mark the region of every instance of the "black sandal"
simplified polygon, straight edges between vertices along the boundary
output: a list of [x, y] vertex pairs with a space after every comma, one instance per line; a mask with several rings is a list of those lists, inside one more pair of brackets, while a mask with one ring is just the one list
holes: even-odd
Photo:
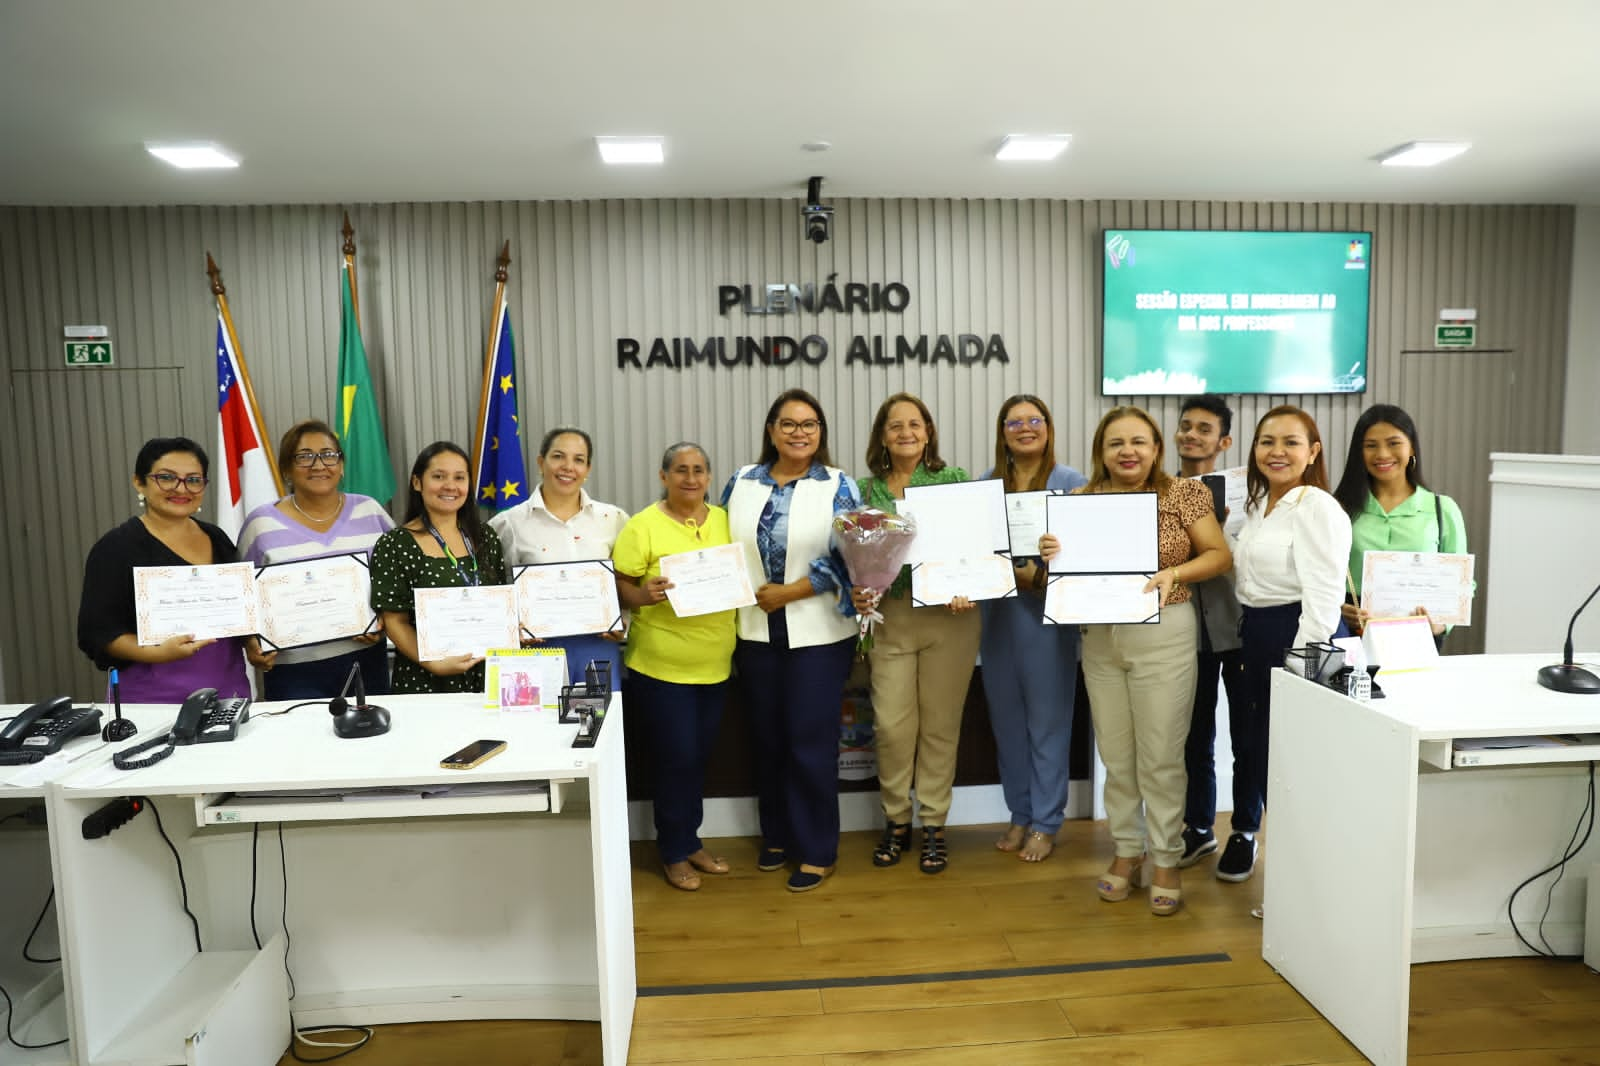
[[925, 826], [920, 868], [924, 873], [935, 874], [943, 872], [948, 864], [948, 851], [943, 826]]
[[881, 840], [874, 850], [872, 858], [874, 866], [882, 868], [894, 866], [901, 860], [903, 850], [909, 847], [911, 840], [911, 823], [895, 823], [891, 821], [886, 824]]

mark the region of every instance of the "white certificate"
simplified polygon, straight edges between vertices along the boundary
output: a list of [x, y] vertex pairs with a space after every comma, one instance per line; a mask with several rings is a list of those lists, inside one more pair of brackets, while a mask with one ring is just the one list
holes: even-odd
[[[908, 510], [917, 516], [918, 529], [907, 563], [932, 558], [948, 557], [948, 553], [931, 555], [919, 554], [919, 546], [925, 537], [938, 543], [941, 536], [960, 536], [963, 543], [982, 544], [984, 554], [1009, 550], [1010, 546], [1003, 481], [995, 479], [950, 484], [907, 487], [903, 501], [895, 509], [903, 513]], [[933, 530], [924, 527], [925, 514]], [[954, 522], [946, 516], [955, 516]]]
[[1006, 494], [1004, 498], [1008, 528], [1009, 551], [1014, 558], [1035, 557], [1039, 556], [1039, 540], [1047, 532], [1046, 501], [1051, 495], [1064, 495], [1058, 489]]
[[370, 631], [375, 617], [370, 605], [370, 574], [365, 555], [345, 554], [323, 558], [266, 566], [256, 572], [256, 592], [260, 609], [260, 636], [264, 644], [279, 650], [357, 636]]
[[518, 568], [515, 579], [520, 623], [528, 635], [541, 639], [606, 632], [620, 628], [620, 611], [613, 568], [608, 561], [584, 561], [580, 562], [531, 565]]
[[250, 562], [200, 566], [178, 565], [133, 568], [137, 638], [139, 645], [155, 645], [175, 636], [189, 635], [198, 640], [251, 635], [258, 631], [258, 607], [254, 583], [255, 567]]
[[414, 595], [419, 661], [432, 661], [464, 655], [482, 656], [493, 649], [518, 647], [520, 640], [515, 585], [494, 586], [458, 586], [438, 588], [416, 588]]
[[745, 559], [744, 543], [737, 542], [710, 548], [666, 556], [661, 558], [661, 574], [674, 585], [666, 591], [668, 600], [678, 617], [691, 617], [753, 605], [756, 601]]
[[1245, 467], [1241, 466], [1212, 472], [1214, 476], [1221, 476], [1224, 480], [1224, 489], [1226, 516], [1220, 520], [1224, 530], [1228, 535], [1236, 538], [1243, 526], [1245, 517], [1245, 505], [1247, 498], [1247, 473]]
[[1097, 574], [1093, 575], [1064, 575], [1050, 578], [1045, 593], [1044, 622], [1058, 624], [1075, 624], [1160, 623], [1159, 589], [1142, 592], [1151, 577], [1147, 574]]
[[1470, 626], [1475, 555], [1419, 552], [1368, 551], [1364, 553], [1362, 572], [1362, 606], [1377, 618], [1410, 616], [1417, 606], [1425, 607], [1433, 624]]
[[1157, 494], [1152, 492], [1053, 495], [1046, 499], [1047, 530], [1058, 538], [1062, 550], [1050, 561], [1049, 570], [1053, 574], [1153, 573], [1159, 569], [1157, 535]]
[[1433, 639], [1430, 620], [1417, 616], [1410, 617], [1380, 618], [1370, 620], [1363, 629], [1361, 640], [1366, 662], [1379, 666], [1381, 674], [1402, 672], [1432, 668], [1438, 661], [1438, 651]]
[[1003, 598], [1016, 592], [1015, 571], [1010, 560], [1002, 555], [985, 554], [965, 559], [951, 559], [923, 562], [913, 567], [911, 591], [914, 607], [948, 603], [958, 595], [973, 601]]

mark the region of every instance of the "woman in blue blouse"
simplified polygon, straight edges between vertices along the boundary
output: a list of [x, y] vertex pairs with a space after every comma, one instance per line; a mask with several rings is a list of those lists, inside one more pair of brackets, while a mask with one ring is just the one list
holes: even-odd
[[[1466, 553], [1468, 549], [1463, 515], [1454, 500], [1427, 490], [1422, 473], [1419, 436], [1414, 421], [1401, 407], [1381, 403], [1366, 409], [1355, 424], [1342, 476], [1333, 494], [1353, 524], [1348, 570], [1348, 587], [1353, 601], [1342, 606], [1343, 619], [1352, 632], [1359, 632], [1369, 614], [1359, 607], [1364, 556], [1367, 551]], [[1442, 637], [1446, 627], [1434, 625], [1435, 639]], [[1415, 613], [1426, 613], [1418, 606]]]
[[743, 543], [758, 603], [739, 611], [739, 637], [735, 658], [750, 715], [763, 842], [757, 866], [768, 872], [795, 863], [787, 888], [796, 892], [812, 890], [831, 874], [837, 857], [839, 826], [837, 770], [841, 699], [857, 633], [846, 570], [831, 541], [833, 514], [860, 506], [857, 485], [829, 461], [827, 421], [818, 400], [802, 389], [781, 393], [767, 412], [759, 460], [735, 472], [721, 495], [734, 541]]

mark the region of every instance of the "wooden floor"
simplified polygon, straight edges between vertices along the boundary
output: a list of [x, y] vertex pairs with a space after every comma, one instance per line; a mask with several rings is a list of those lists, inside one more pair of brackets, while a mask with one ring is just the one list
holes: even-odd
[[[629, 1062], [809, 1066], [898, 1063], [934, 1066], [1044, 1066], [1048, 1064], [1355, 1064], [1364, 1058], [1260, 958], [1261, 924], [1248, 913], [1260, 897], [1261, 879], [1234, 886], [1215, 880], [1210, 859], [1188, 872], [1184, 910], [1173, 918], [1154, 918], [1142, 893], [1119, 905], [1098, 901], [1092, 883], [1112, 852], [1104, 823], [1068, 822], [1053, 858], [1031, 866], [992, 849], [998, 826], [951, 829], [951, 867], [940, 877], [920, 874], [912, 854], [895, 869], [875, 870], [868, 859], [876, 833], [846, 833], [838, 873], [818, 890], [801, 896], [784, 891], [784, 874], [755, 871], [753, 840], [712, 841], [736, 869], [692, 894], [671, 889], [661, 878], [651, 844], [635, 844], [634, 892], [640, 993]], [[1429, 964], [1412, 970], [1411, 1061], [1462, 1066], [1600, 1063], [1600, 977], [1579, 963], [1521, 959]], [[573, 1066], [601, 1063], [598, 1025], [554, 1022], [476, 1022], [382, 1026], [369, 1046], [343, 1060], [354, 1066]], [[687, 986], [804, 981], [822, 978], [873, 979], [863, 984], [789, 990], [653, 994]], [[1227, 958], [1041, 975], [984, 976], [974, 972], [1199, 956]], [[918, 974], [960, 974], [933, 981], [898, 980]]]

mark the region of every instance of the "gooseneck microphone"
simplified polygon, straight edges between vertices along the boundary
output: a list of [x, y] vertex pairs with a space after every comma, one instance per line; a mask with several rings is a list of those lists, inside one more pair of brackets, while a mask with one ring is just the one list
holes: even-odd
[[1574, 664], [1573, 629], [1578, 618], [1600, 590], [1599, 584], [1579, 607], [1570, 620], [1563, 649], [1563, 662], [1542, 667], [1538, 673], [1538, 683], [1542, 686], [1559, 692], [1577, 694], [1600, 695], [1600, 678], [1590, 671]]
[[[354, 663], [339, 696], [329, 702], [329, 712], [334, 717], [333, 728], [337, 736], [348, 739], [356, 739], [381, 735], [390, 731], [390, 716], [387, 710], [379, 706], [367, 703], [360, 663]], [[354, 687], [355, 705], [351, 706], [346, 698]]]

